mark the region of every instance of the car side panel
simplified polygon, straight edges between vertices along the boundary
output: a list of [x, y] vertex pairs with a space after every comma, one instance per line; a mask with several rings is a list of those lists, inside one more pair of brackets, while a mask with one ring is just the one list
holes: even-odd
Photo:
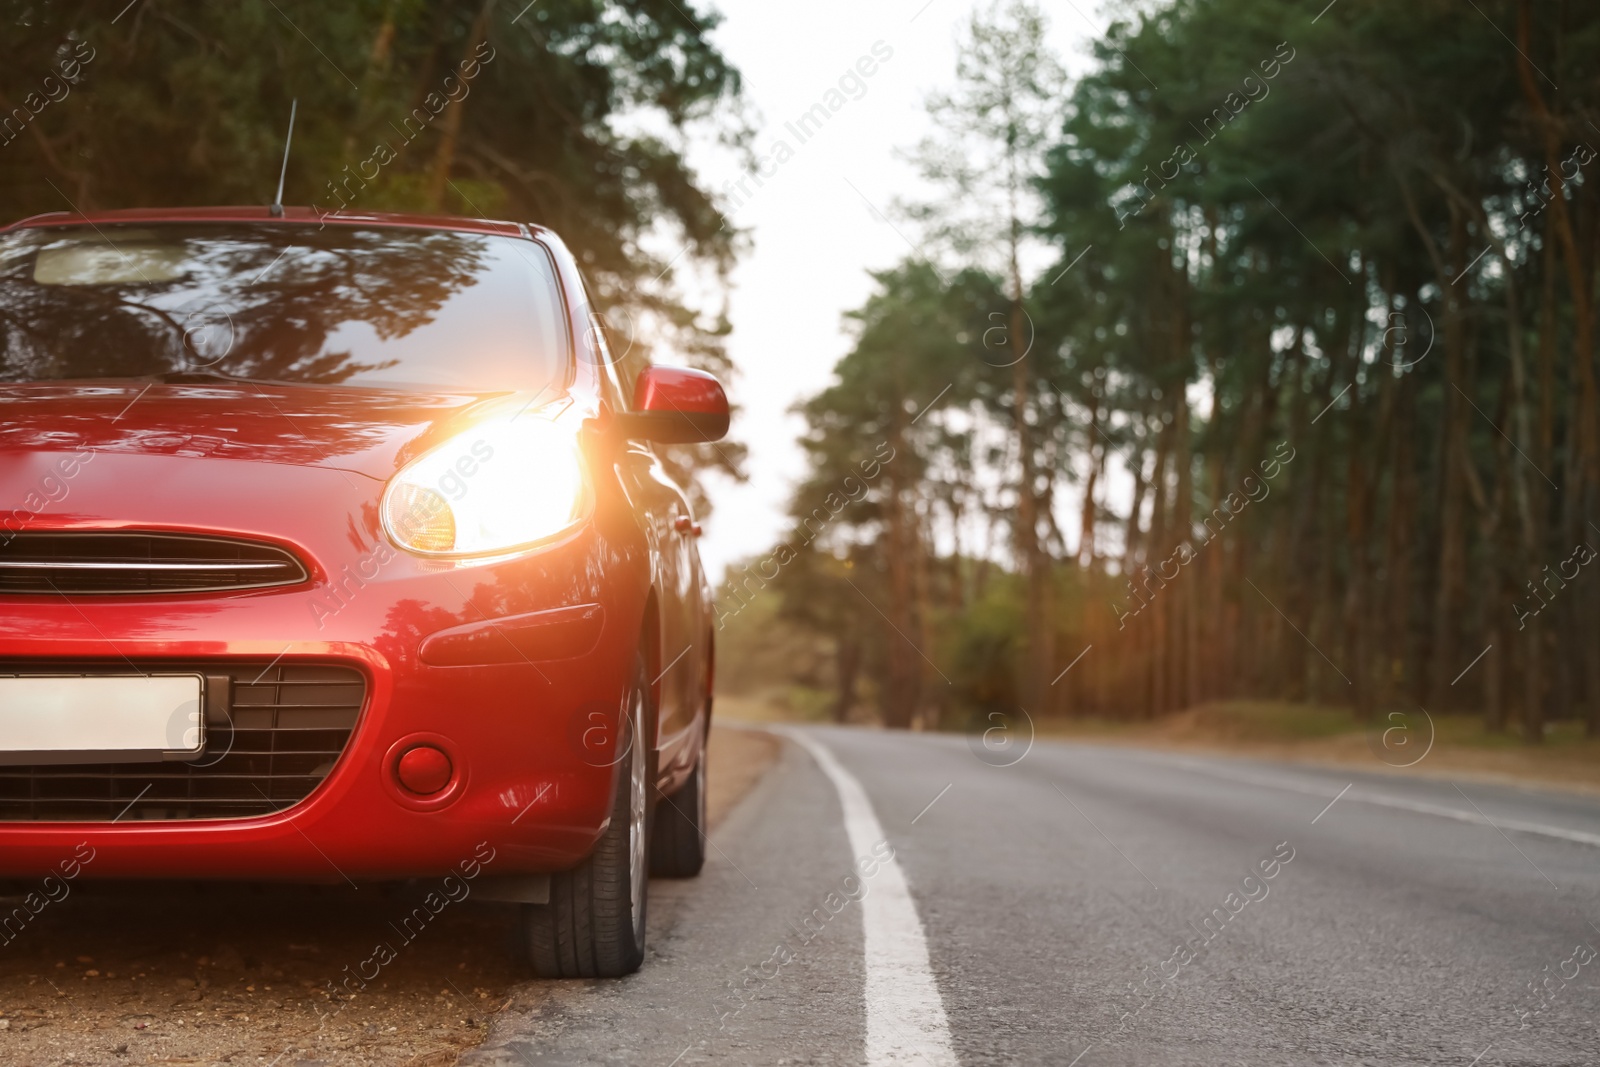
[[[705, 726], [703, 719], [706, 659], [703, 595], [697, 555], [688, 534], [676, 529], [679, 517], [693, 522], [687, 499], [646, 445], [616, 445], [615, 462], [607, 467], [625, 497], [648, 551], [650, 578], [660, 613], [654, 678], [659, 678], [660, 705], [653, 742], [658, 754], [658, 783], [663, 792], [671, 792], [685, 780], [704, 746]], [[535, 238], [552, 253], [567, 306], [577, 355], [573, 394], [581, 403], [597, 413], [626, 404], [615, 378], [614, 361], [625, 355], [612, 350], [592, 308], [581, 274], [569, 251], [548, 231], [538, 231]]]

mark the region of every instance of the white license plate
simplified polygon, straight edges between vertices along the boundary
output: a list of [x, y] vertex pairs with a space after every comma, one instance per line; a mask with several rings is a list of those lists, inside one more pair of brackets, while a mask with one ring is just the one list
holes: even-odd
[[144, 676], [0, 676], [0, 765], [181, 760], [199, 756], [204, 746], [203, 677], [197, 674], [155, 674]]

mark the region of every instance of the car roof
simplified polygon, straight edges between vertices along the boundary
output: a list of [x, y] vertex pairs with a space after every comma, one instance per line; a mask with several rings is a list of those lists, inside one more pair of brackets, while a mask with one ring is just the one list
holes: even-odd
[[132, 222], [261, 222], [304, 225], [308, 224], [373, 225], [446, 230], [512, 236], [545, 235], [543, 228], [511, 222], [445, 215], [379, 212], [322, 212], [306, 207], [283, 207], [277, 216], [266, 205], [124, 209], [86, 212], [55, 212], [37, 215], [0, 227], [0, 233], [26, 228], [71, 225], [114, 224]]

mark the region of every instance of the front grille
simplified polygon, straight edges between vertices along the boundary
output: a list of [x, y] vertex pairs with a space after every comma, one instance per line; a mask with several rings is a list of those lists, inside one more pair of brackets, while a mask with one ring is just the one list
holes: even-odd
[[297, 584], [308, 580], [306, 568], [292, 553], [271, 544], [222, 538], [131, 532], [21, 533], [0, 545], [0, 595], [103, 594], [137, 594], [228, 591]]
[[[0, 766], [0, 822], [129, 822], [234, 818], [270, 815], [304, 800], [330, 773], [353, 733], [366, 694], [365, 677], [357, 670], [343, 665], [229, 661], [139, 662], [139, 671], [201, 673], [207, 678], [206, 746], [202, 755], [190, 762]], [[128, 662], [65, 662], [10, 664], [0, 661], [0, 674], [128, 674]], [[227, 701], [216, 699], [225, 688]]]

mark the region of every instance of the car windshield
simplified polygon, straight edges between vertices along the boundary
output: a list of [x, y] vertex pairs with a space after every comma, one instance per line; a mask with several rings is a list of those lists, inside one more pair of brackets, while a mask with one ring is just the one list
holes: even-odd
[[542, 245], [512, 237], [415, 228], [219, 223], [146, 223], [27, 228], [0, 237], [0, 382], [23, 382], [210, 374], [252, 380], [384, 388], [433, 387], [487, 391], [542, 389], [564, 378], [567, 344], [552, 262]]

